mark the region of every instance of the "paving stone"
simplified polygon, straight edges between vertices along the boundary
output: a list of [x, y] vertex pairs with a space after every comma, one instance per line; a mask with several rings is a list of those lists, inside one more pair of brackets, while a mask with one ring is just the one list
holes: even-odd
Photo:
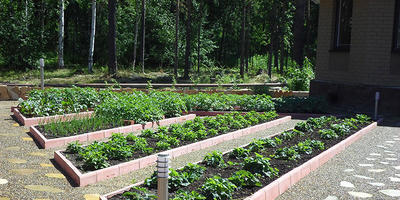
[[98, 200], [100, 197], [100, 195], [98, 194], [85, 194], [84, 196], [85, 200]]
[[25, 141], [32, 141], [34, 140], [30, 137], [22, 137], [22, 140]]
[[328, 197], [323, 200], [338, 200], [338, 197], [334, 196], [328, 196]]
[[340, 184], [341, 187], [352, 188], [356, 187], [354, 185], [354, 184], [351, 183], [346, 181], [341, 181]]
[[344, 172], [354, 172], [356, 170], [352, 169], [345, 169]]
[[28, 154], [34, 156], [47, 157], [47, 154], [46, 153], [38, 152], [33, 152]]
[[38, 170], [32, 169], [13, 169], [11, 170], [10, 171], [10, 172], [15, 173], [19, 175], [29, 175], [34, 173]]
[[5, 150], [10, 151], [19, 151], [21, 148], [18, 146], [13, 146], [5, 148]]
[[375, 165], [371, 164], [358, 164], [359, 166], [364, 167], [373, 167]]
[[22, 164], [28, 162], [26, 160], [20, 159], [8, 159], [8, 162], [15, 164]]
[[380, 173], [386, 171], [385, 169], [368, 169], [369, 172]]
[[388, 189], [390, 190], [382, 190], [378, 191], [380, 192], [391, 197], [400, 197], [400, 190], [392, 190]]
[[384, 165], [388, 165], [390, 163], [388, 162], [379, 162]]
[[352, 175], [355, 177], [363, 179], [371, 180], [375, 179], [373, 178], [361, 175]]
[[373, 197], [373, 195], [368, 193], [361, 192], [357, 192], [352, 191], [348, 192], [351, 196], [358, 198], [368, 198]]
[[400, 178], [393, 177], [389, 177], [390, 181], [395, 182], [400, 182]]
[[369, 182], [367, 183], [373, 186], [382, 187], [386, 185], [384, 183], [374, 182]]
[[8, 183], [9, 182], [5, 179], [0, 179], [0, 185], [3, 185]]
[[375, 156], [381, 156], [381, 154], [377, 153], [371, 153], [368, 155]]
[[398, 159], [396, 158], [385, 158], [386, 160], [395, 161]]
[[66, 177], [62, 174], [58, 173], [49, 173], [44, 175], [51, 178], [56, 178], [63, 179]]
[[54, 167], [54, 165], [53, 164], [41, 163], [40, 162], [40, 166], [46, 168], [50, 167]]

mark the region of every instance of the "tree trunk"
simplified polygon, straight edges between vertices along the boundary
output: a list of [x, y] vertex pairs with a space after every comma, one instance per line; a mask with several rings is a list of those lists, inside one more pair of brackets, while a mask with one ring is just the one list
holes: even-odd
[[141, 54], [142, 66], [142, 73], [145, 73], [144, 68], [145, 70], [145, 32], [146, 12], [146, 0], [142, 0], [142, 31], [142, 50]]
[[241, 45], [240, 56], [240, 75], [243, 79], [244, 77], [245, 57], [246, 35], [246, 0], [243, 0], [242, 11], [242, 16], [241, 33], [241, 40], [240, 47]]
[[203, 13], [203, 9], [202, 5], [203, 5], [200, 1], [200, 18], [198, 24], [198, 28], [197, 43], [198, 41], [197, 48], [197, 52], [198, 56], [197, 61], [197, 72], [200, 73], [201, 57], [200, 53], [201, 43], [201, 34]]
[[[268, 74], [269, 78], [272, 78], [272, 68], [273, 52], [272, 54], [273, 50], [272, 43], [271, 41], [268, 52], [268, 61], [267, 65], [268, 69]], [[272, 42], [272, 39], [271, 40]]]
[[59, 68], [63, 68], [64, 66], [64, 57], [63, 59], [64, 53], [64, 0], [60, 0], [60, 8], [59, 13], [60, 11], [59, 18], [59, 29], [58, 46], [58, 64]]
[[134, 44], [133, 61], [132, 65], [133, 71], [134, 72], [135, 70], [137, 54], [137, 45], [138, 33], [138, 29], [140, 18], [139, 11], [138, 13], [139, 8], [139, 4], [138, 2], [140, 1], [136, 1], [136, 14], [135, 29]]
[[177, 0], [176, 3], [175, 23], [175, 57], [174, 70], [174, 74], [176, 80], [178, 77], [179, 58], [179, 18], [180, 4], [179, 0]]
[[295, 5], [296, 7], [294, 19], [294, 31], [293, 29], [294, 38], [293, 57], [295, 61], [300, 68], [302, 68], [304, 59], [304, 55], [305, 37], [305, 29], [304, 25], [305, 19], [305, 14], [306, 0], [295, 0]]
[[117, 72], [117, 66], [116, 47], [116, 0], [108, 0], [108, 7], [109, 15], [108, 14], [109, 29], [108, 37], [109, 43], [109, 71], [110, 75], [115, 76], [116, 76]]
[[186, 0], [187, 13], [186, 28], [186, 43], [185, 58], [185, 62], [184, 77], [182, 77], [186, 80], [187, 80], [191, 77], [189, 77], [191, 65], [191, 30], [192, 32], [191, 24], [192, 0]]
[[96, 20], [96, 0], [92, 0], [92, 13], [91, 28], [90, 45], [89, 49], [88, 68], [88, 72], [91, 73], [93, 72], [92, 67], [93, 69], [93, 58], [95, 43], [95, 38]]

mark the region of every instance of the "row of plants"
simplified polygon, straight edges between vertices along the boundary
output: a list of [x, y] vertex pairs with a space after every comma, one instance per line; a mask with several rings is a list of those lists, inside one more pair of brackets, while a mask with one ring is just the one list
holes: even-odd
[[123, 126], [124, 124], [124, 120], [112, 118], [94, 116], [92, 117], [75, 117], [70, 119], [66, 121], [60, 120], [62, 119], [55, 120], [49, 123], [43, 124], [39, 124], [36, 128], [43, 134], [48, 138], [57, 138], [77, 135], [91, 132]]
[[267, 112], [273, 110], [280, 112], [307, 112], [320, 113], [324, 111], [326, 107], [323, 100], [316, 98], [283, 98], [273, 99], [265, 94], [261, 95], [244, 95], [222, 94], [210, 94], [202, 93], [189, 95], [163, 91], [150, 90], [149, 93], [139, 92], [114, 92], [109, 89], [97, 91], [92, 88], [84, 88], [72, 87], [74, 88], [57, 89], [35, 90], [31, 91], [27, 100], [21, 100], [19, 106], [22, 113], [29, 117], [34, 117], [66, 114], [86, 111], [91, 109], [95, 110], [97, 115], [102, 115], [106, 117], [111, 117], [142, 122], [158, 120], [164, 117], [173, 117], [181, 115], [185, 111], [235, 111], [233, 110]]
[[169, 126], [158, 127], [155, 131], [151, 129], [143, 130], [141, 134], [137, 136], [132, 133], [126, 136], [119, 134], [113, 134], [109, 141], [105, 142], [95, 142], [87, 146], [81, 146], [78, 142], [70, 143], [64, 153], [68, 159], [72, 161], [76, 167], [83, 171], [88, 171], [100, 169], [129, 160], [131, 160], [153, 154], [159, 152], [185, 145], [227, 133], [233, 131], [269, 121], [279, 117], [274, 111], [263, 113], [253, 112], [242, 115], [237, 112], [221, 115], [214, 117], [208, 117], [202, 118], [198, 117], [181, 124], [173, 124]]
[[60, 115], [70, 113], [75, 113], [80, 112], [87, 111], [92, 108], [99, 104], [104, 97], [107, 96], [105, 92], [98, 92], [92, 88], [85, 88], [73, 87], [71, 88], [65, 88], [61, 89], [57, 88], [53, 88], [42, 90], [34, 90], [30, 91], [29, 96], [27, 100], [20, 99], [19, 107], [22, 114], [29, 117], [49, 116], [54, 115]]
[[[272, 138], [267, 138], [255, 140], [245, 147], [234, 148], [231, 152], [224, 154], [215, 151], [205, 156], [202, 162], [198, 164], [190, 164], [178, 170], [171, 169], [168, 186], [170, 194], [169, 198], [175, 200], [213, 200], [244, 199], [284, 174], [346, 138], [372, 122], [366, 115], [358, 115], [354, 118], [339, 119], [335, 117], [331, 117], [311, 118], [304, 122], [298, 123], [293, 130], [286, 131], [279, 135]], [[142, 185], [135, 187], [124, 193], [113, 197], [110, 199], [129, 199], [133, 200], [142, 199], [156, 199], [157, 173], [155, 172], [152, 176], [146, 179]]]

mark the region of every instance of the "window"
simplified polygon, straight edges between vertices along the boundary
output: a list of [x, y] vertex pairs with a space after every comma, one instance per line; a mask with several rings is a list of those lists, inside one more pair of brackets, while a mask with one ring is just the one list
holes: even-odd
[[396, 1], [395, 14], [395, 20], [393, 38], [393, 50], [398, 51], [400, 51], [400, 0], [398, 0]]
[[336, 28], [334, 42], [334, 48], [337, 49], [341, 49], [346, 50], [350, 49], [351, 43], [352, 18], [353, 0], [336, 0], [336, 22], [335, 24]]

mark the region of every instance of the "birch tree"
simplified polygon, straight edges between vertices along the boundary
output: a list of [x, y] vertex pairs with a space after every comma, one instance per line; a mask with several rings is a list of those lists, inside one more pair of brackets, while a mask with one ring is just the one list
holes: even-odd
[[141, 51], [142, 55], [141, 54], [142, 58], [142, 72], [145, 73], [144, 68], [145, 70], [145, 31], [146, 25], [145, 27], [146, 17], [146, 1], [144, 0], [142, 0], [142, 53]]
[[93, 72], [92, 67], [93, 69], [93, 58], [95, 43], [95, 39], [96, 21], [96, 0], [92, 0], [92, 11], [91, 28], [90, 45], [89, 49], [88, 68], [89, 73], [91, 73]]
[[175, 56], [174, 71], [174, 75], [176, 79], [178, 77], [178, 73], [179, 59], [179, 49], [178, 45], [179, 41], [179, 14], [180, 4], [179, 0], [177, 0], [176, 3], [175, 23]]
[[116, 0], [108, 0], [108, 4], [109, 16], [108, 14], [109, 30], [108, 36], [109, 44], [109, 69], [109, 73], [114, 76], [117, 74], [117, 66], [116, 47]]
[[64, 29], [64, 0], [60, 0], [59, 17], [59, 29], [58, 46], [58, 64], [59, 68], [63, 68], [64, 66]]
[[134, 40], [134, 44], [133, 61], [132, 65], [133, 69], [133, 73], [135, 71], [136, 61], [137, 53], [137, 49], [138, 29], [140, 18], [139, 11], [138, 13], [139, 9], [139, 2], [140, 1], [136, 0], [136, 9], [135, 7], [136, 13], [135, 30]]

